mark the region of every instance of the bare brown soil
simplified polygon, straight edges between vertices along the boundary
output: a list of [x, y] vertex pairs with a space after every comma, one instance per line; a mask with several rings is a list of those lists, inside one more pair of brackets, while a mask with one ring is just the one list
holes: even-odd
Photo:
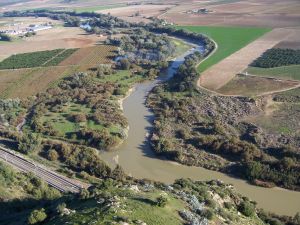
[[[110, 13], [111, 15], [119, 17], [127, 21], [132, 22], [142, 22], [140, 21], [147, 22], [151, 21], [146, 18], [152, 17], [156, 17], [166, 12], [170, 9], [176, 5], [158, 5], [152, 4], [154, 5], [136, 5], [119, 8], [108, 9], [104, 10], [96, 11], [98, 12], [106, 14]], [[140, 15], [138, 16], [133, 16], [137, 11]]]
[[90, 35], [86, 34], [83, 30], [79, 28], [63, 27], [55, 27], [55, 28], [38, 32], [37, 35], [32, 37], [23, 39], [19, 41], [15, 41], [10, 43], [2, 44], [0, 46], [0, 59], [3, 59], [13, 54], [38, 51], [49, 50], [61, 48], [81, 48], [86, 47], [93, 46], [97, 43], [106, 39], [106, 37], [99, 37], [96, 35]]
[[231, 55], [202, 73], [198, 81], [198, 85], [211, 90], [216, 90], [220, 88], [234, 78], [236, 74], [241, 73], [252, 61], [260, 56], [264, 52], [268, 49], [271, 48], [280, 42], [288, 38], [289, 35], [293, 35], [295, 31], [292, 29], [277, 28], [279, 29], [275, 29], [261, 37], [235, 53]]
[[[174, 23], [182, 25], [203, 25], [226, 26], [254, 26], [277, 27], [284, 27], [299, 26], [300, 22], [300, 10], [299, 1], [295, 0], [287, 0], [283, 1], [279, 0], [267, 0], [263, 1], [259, 0], [251, 0], [239, 1], [225, 4], [209, 1], [188, 1], [181, 2], [179, 6], [173, 8], [161, 17], [162, 18]], [[212, 13], [204, 14], [187, 14], [186, 11], [201, 8], [206, 8], [213, 11]]]

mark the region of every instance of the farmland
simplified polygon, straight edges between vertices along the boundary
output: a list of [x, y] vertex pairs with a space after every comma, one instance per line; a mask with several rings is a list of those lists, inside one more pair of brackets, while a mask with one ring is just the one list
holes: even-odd
[[300, 64], [300, 50], [287, 49], [273, 48], [274, 49], [269, 49], [265, 52], [258, 58], [254, 60], [255, 61], [251, 63], [251, 66], [263, 68], [270, 68], [284, 66]]
[[237, 76], [234, 78], [225, 85], [217, 90], [220, 93], [226, 95], [233, 95], [248, 96], [253, 97], [259, 95], [260, 95], [271, 92], [275, 92], [280, 91], [298, 86], [299, 88], [300, 83], [295, 81], [286, 81], [273, 79], [269, 78], [253, 76]]
[[76, 49], [67, 49], [69, 50], [61, 49], [56, 49], [56, 50], [27, 53], [19, 54], [10, 56], [9, 58], [5, 59], [1, 62], [0, 63], [0, 69], [13, 69], [28, 68], [46, 66], [55, 66], [57, 65], [66, 58], [68, 57], [76, 51]]
[[[18, 69], [16, 70], [0, 70], [0, 98], [6, 98], [17, 97], [24, 98], [38, 93], [46, 89], [63, 77], [79, 71], [84, 71], [92, 67], [102, 64], [110, 63], [115, 53], [115, 48], [112, 46], [100, 45], [93, 47], [89, 47], [76, 50], [71, 49], [64, 52], [48, 61], [43, 67]], [[33, 60], [29, 62], [35, 63]], [[71, 52], [72, 54], [68, 56]]]
[[[293, 30], [287, 29], [274, 29], [241, 49], [230, 55], [216, 64], [212, 66], [203, 72], [200, 77], [198, 81], [198, 85], [209, 89], [216, 90], [223, 86], [233, 78], [234, 78], [236, 74], [240, 73], [246, 69], [251, 63], [268, 49], [271, 48], [286, 38], [288, 34], [293, 33]], [[214, 55], [209, 58], [201, 64], [200, 63], [200, 68], [207, 63], [212, 61]]]
[[[98, 43], [105, 40], [106, 38], [105, 36], [99, 37], [93, 34], [87, 34], [85, 31], [78, 27], [64, 27], [56, 21], [48, 20], [48, 21], [58, 25], [51, 29], [38, 32], [37, 35], [30, 37], [19, 39], [12, 42], [7, 42], [4, 44], [0, 44], [0, 60], [7, 58], [14, 54], [26, 53], [40, 51], [52, 50], [59, 49], [82, 48], [89, 47], [93, 46]], [[37, 23], [41, 19], [37, 20], [33, 18], [23, 18], [18, 18], [10, 21], [9, 23], [22, 23], [23, 19], [25, 23]], [[40, 21], [45, 21], [44, 19]]]
[[244, 71], [247, 72], [250, 74], [261, 76], [278, 78], [282, 79], [299, 80], [300, 80], [300, 75], [299, 73], [300, 69], [300, 65], [293, 65], [289, 66], [285, 66], [272, 68], [263, 68], [253, 67], [249, 67]]
[[109, 9], [125, 7], [127, 5], [125, 4], [111, 4], [113, 5], [98, 6], [94, 6], [80, 7], [74, 8], [72, 9], [79, 13], [82, 12], [94, 12], [103, 10], [107, 10]]
[[233, 27], [216, 27], [194, 26], [177, 26], [180, 28], [186, 29], [193, 32], [202, 33], [210, 37], [217, 43], [218, 47], [217, 51], [208, 59], [199, 66], [198, 70], [201, 72], [205, 71], [207, 69], [233, 53], [237, 51], [248, 44], [264, 34], [271, 30], [267, 28], [255, 28]]
[[[246, 27], [250, 26], [257, 27], [270, 27], [274, 28], [283, 27], [292, 27], [299, 26], [300, 14], [299, 2], [294, 0], [285, 0], [284, 2], [279, 0], [270, 0], [266, 1], [256, 0], [219, 0], [197, 1], [187, 0], [183, 3], [178, 5], [167, 12], [160, 17], [176, 24], [206, 26], [235, 26]], [[203, 14], [187, 14], [186, 11], [204, 8], [211, 11], [211, 13]]]

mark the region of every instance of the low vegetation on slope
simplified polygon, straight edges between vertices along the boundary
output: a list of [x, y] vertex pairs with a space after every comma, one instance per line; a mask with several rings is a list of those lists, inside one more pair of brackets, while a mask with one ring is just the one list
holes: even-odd
[[210, 37], [217, 43], [218, 47], [217, 51], [210, 57], [199, 66], [198, 71], [202, 72], [220, 61], [253, 41], [264, 34], [271, 30], [267, 28], [263, 28], [229, 27], [217, 27], [195, 26], [177, 26], [180, 28], [188, 30], [193, 32], [200, 33], [204, 34]]
[[236, 193], [230, 185], [226, 185], [219, 181], [199, 182], [194, 182], [182, 179], [178, 180], [172, 185], [168, 185], [142, 180], [137, 180], [130, 178], [119, 172], [117, 178], [97, 181], [87, 190], [83, 190], [77, 195], [73, 196], [66, 194], [59, 198], [57, 197], [51, 200], [46, 198], [42, 199], [36, 199], [29, 197], [24, 201], [21, 202], [15, 199], [0, 203], [0, 207], [2, 214], [0, 216], [0, 223], [8, 225], [23, 224], [45, 224], [49, 225], [60, 224], [133, 224], [140, 225], [144, 224], [151, 225], [170, 225], [193, 224], [217, 224], [227, 222], [233, 224], [263, 225], [273, 221], [277, 224], [282, 224], [279, 219], [291, 221], [290, 225], [294, 225], [297, 218], [276, 218], [257, 209], [254, 202]]

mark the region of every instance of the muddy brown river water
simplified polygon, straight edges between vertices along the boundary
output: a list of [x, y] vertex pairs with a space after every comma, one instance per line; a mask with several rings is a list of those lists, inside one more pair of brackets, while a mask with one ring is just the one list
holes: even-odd
[[174, 62], [170, 67], [167, 74], [159, 79], [154, 81], [148, 81], [134, 86], [134, 90], [131, 93], [123, 102], [124, 114], [128, 121], [130, 127], [127, 140], [116, 150], [111, 152], [105, 152], [100, 155], [109, 165], [114, 166], [116, 162], [120, 164], [126, 173], [138, 178], [146, 178], [167, 183], [172, 183], [175, 179], [182, 178], [190, 178], [196, 180], [207, 180], [218, 179], [233, 185], [238, 192], [257, 202], [258, 206], [268, 211], [283, 215], [288, 215], [293, 216], [296, 212], [300, 212], [300, 192], [292, 191], [280, 188], [265, 188], [252, 185], [243, 180], [232, 177], [222, 173], [209, 170], [199, 167], [189, 167], [166, 160], [159, 159], [153, 152], [147, 139], [147, 136], [151, 129], [154, 116], [152, 112], [145, 106], [145, 101], [149, 92], [157, 83], [165, 80], [173, 76], [175, 70], [183, 61], [184, 56], [196, 50], [202, 50], [201, 46], [197, 49], [195, 49], [174, 60]]

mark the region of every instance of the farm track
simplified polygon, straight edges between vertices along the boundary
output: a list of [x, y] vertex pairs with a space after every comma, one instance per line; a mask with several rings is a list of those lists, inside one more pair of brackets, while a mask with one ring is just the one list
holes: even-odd
[[0, 146], [0, 159], [8, 164], [21, 171], [26, 172], [26, 173], [31, 172], [41, 179], [43, 180], [51, 186], [62, 192], [65, 192], [78, 193], [84, 188], [83, 185], [79, 184], [79, 182], [73, 180], [57, 174], [54, 172], [38, 164], [31, 162], [20, 155], [19, 154], [15, 154], [14, 152], [10, 150]]

